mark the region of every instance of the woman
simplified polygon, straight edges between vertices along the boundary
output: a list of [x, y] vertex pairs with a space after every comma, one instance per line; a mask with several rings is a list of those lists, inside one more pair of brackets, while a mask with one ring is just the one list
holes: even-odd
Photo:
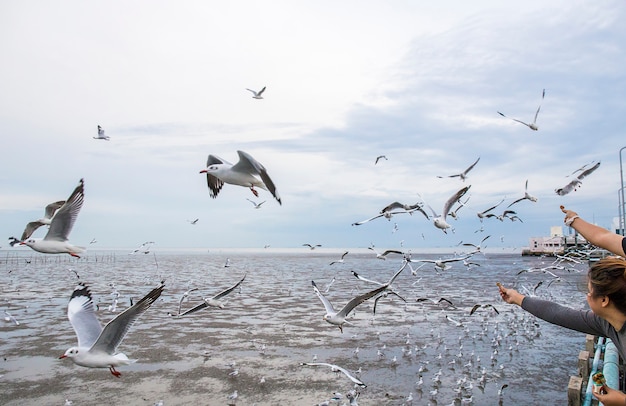
[[594, 245], [612, 252], [617, 255], [626, 256], [626, 237], [620, 235], [612, 232], [606, 229], [587, 222], [578, 216], [576, 212], [570, 210], [566, 210], [564, 206], [560, 206], [561, 210], [565, 215], [564, 223], [568, 226], [573, 228], [589, 242]]
[[[530, 313], [548, 322], [577, 331], [598, 336], [603, 336], [611, 339], [619, 352], [622, 359], [626, 359], [626, 259], [619, 257], [607, 257], [596, 262], [588, 271], [587, 300], [590, 310], [576, 310], [534, 297], [528, 297], [513, 289], [508, 289], [499, 284], [500, 295], [505, 302], [518, 305]], [[605, 385], [605, 394], [594, 394], [605, 406], [620, 405], [626, 405], [626, 395], [618, 390], [609, 388]]]

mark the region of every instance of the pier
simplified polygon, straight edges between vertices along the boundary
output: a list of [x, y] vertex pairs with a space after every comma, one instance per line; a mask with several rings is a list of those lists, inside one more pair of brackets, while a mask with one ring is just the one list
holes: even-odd
[[593, 385], [591, 378], [593, 374], [599, 371], [603, 372], [609, 387], [623, 391], [625, 387], [624, 376], [625, 365], [620, 358], [616, 348], [611, 340], [604, 337], [598, 337], [591, 335], [586, 335], [585, 349], [580, 351], [578, 357], [578, 375], [570, 376], [567, 392], [568, 402], [568, 406], [594, 406], [599, 404], [598, 400], [592, 395]]

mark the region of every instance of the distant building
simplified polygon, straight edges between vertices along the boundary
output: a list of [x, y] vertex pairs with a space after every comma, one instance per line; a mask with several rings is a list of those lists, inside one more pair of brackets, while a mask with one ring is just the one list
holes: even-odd
[[550, 236], [534, 237], [529, 238], [529, 247], [524, 248], [522, 251], [522, 255], [529, 255], [534, 256], [545, 255], [554, 256], [563, 254], [567, 248], [579, 246], [588, 243], [581, 235], [575, 234], [567, 236], [564, 235], [562, 226], [552, 226], [550, 229]]

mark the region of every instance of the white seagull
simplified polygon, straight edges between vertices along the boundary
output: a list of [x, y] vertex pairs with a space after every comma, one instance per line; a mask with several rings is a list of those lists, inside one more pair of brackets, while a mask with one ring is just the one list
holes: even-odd
[[182, 317], [191, 314], [208, 307], [216, 307], [222, 309], [225, 307], [225, 301], [221, 300], [221, 299], [229, 294], [241, 285], [241, 283], [245, 280], [246, 276], [245, 273], [241, 280], [234, 285], [213, 296], [208, 298], [204, 298], [202, 303], [182, 313], [179, 312], [178, 317]]
[[163, 282], [159, 287], [154, 289], [134, 305], [128, 308], [106, 324], [103, 328], [96, 317], [95, 310], [91, 293], [86, 285], [80, 283], [73, 292], [68, 303], [68, 318], [77, 335], [78, 341], [78, 346], [69, 348], [59, 359], [68, 357], [77, 365], [93, 368], [108, 368], [115, 377], [122, 375], [114, 368], [121, 365], [128, 365], [132, 362], [124, 353], [116, 353], [117, 348], [124, 338], [130, 328], [134, 323], [160, 296], [164, 288]]
[[386, 260], [387, 255], [392, 254], [396, 254], [403, 255], [405, 254], [401, 251], [397, 250], [385, 250], [384, 252], [380, 253], [375, 250], [375, 248], [370, 246], [368, 248], [376, 253], [376, 258], [379, 259]]
[[485, 218], [487, 214], [488, 213], [492, 210], [499, 206], [503, 201], [504, 203], [504, 199], [502, 199], [499, 203], [481, 212], [477, 212], [477, 215], [481, 222], [483, 221], [483, 218]]
[[262, 95], [263, 93], [266, 89], [266, 87], [263, 87], [260, 91], [256, 91], [248, 88], [245, 89], [253, 93], [253, 95], [252, 97], [256, 99], [263, 99]]
[[40, 227], [44, 225], [50, 225], [52, 218], [57, 210], [61, 208], [65, 203], [64, 199], [60, 201], [54, 202], [47, 205], [45, 209], [44, 216], [37, 220], [28, 223], [25, 228], [22, 234], [20, 241], [23, 241], [31, 237], [32, 234]]
[[215, 199], [225, 183], [241, 186], [248, 187], [257, 198], [259, 193], [253, 188], [256, 187], [269, 191], [282, 206], [281, 199], [272, 180], [269, 176], [264, 166], [247, 153], [241, 150], [237, 151], [240, 160], [234, 165], [214, 155], [208, 155], [207, 168], [199, 172], [207, 174], [207, 184], [209, 188], [211, 197]]
[[508, 208], [517, 203], [523, 200], [528, 200], [532, 202], [537, 202], [538, 198], [529, 194], [528, 191], [528, 180], [526, 180], [525, 187], [525, 193], [524, 197], [518, 199], [509, 204], [507, 207]]
[[68, 242], [68, 238], [83, 203], [84, 199], [84, 180], [80, 179], [79, 184], [74, 190], [63, 206], [57, 210], [56, 214], [52, 217], [49, 230], [43, 239], [30, 238], [24, 241], [20, 242], [20, 245], [26, 245], [38, 252], [52, 254], [67, 253], [72, 256], [80, 258], [78, 254], [84, 252], [85, 248], [72, 245]]
[[468, 172], [473, 169], [473, 167], [477, 164], [480, 159], [480, 157], [464, 171], [458, 174], [451, 175], [447, 176], [437, 176], [438, 178], [451, 177], [460, 177], [460, 179], [464, 182], [466, 179]]
[[599, 167], [601, 162], [597, 162], [594, 166], [581, 172], [577, 177], [565, 186], [561, 188], [555, 190], [556, 194], [563, 196], [569, 193], [578, 189], [582, 183], [582, 179], [588, 176], [595, 171]]
[[110, 140], [110, 137], [106, 135], [104, 130], [99, 124], [98, 127], [98, 134], [96, 137], [92, 137], [92, 138], [102, 140]]
[[367, 386], [360, 380], [352, 375], [345, 369], [336, 365], [328, 363], [309, 362], [305, 362], [300, 364], [303, 366], [325, 366], [330, 367], [332, 372], [341, 372], [347, 376], [352, 382], [359, 386], [364, 388]]
[[341, 259], [333, 261], [329, 264], [332, 265], [338, 263], [343, 263], [344, 261], [345, 256], [350, 252], [346, 251], [342, 254]]
[[463, 196], [469, 189], [472, 185], [468, 185], [458, 191], [447, 200], [443, 208], [442, 214], [438, 215], [431, 206], [428, 206], [433, 214], [433, 223], [436, 227], [440, 229], [445, 233], [447, 233], [447, 229], [452, 227], [446, 222], [446, 218], [452, 206], [463, 197]]
[[[541, 102], [535, 114], [533, 122], [529, 124], [517, 119], [513, 118], [511, 118], [513, 120], [519, 123], [523, 124], [527, 126], [532, 130], [537, 131], [538, 129], [537, 124], [536, 126], [537, 117], [539, 113], [541, 106]], [[541, 100], [543, 101], [545, 96], [545, 89], [543, 89], [542, 96]], [[506, 118], [510, 118], [511, 117], [508, 117], [502, 113], [498, 111], [499, 112], [497, 113]]]
[[302, 246], [306, 246], [310, 248], [310, 250], [314, 250], [316, 247], [320, 247], [323, 245], [317, 244], [313, 245], [309, 243], [304, 243], [306, 244], [302, 244]]
[[263, 202], [258, 203], [248, 198], [246, 199], [253, 204], [255, 209], [260, 209], [262, 206], [266, 201], [261, 201]]
[[369, 291], [350, 300], [341, 310], [337, 311], [329, 301], [322, 295], [314, 281], [311, 282], [315, 293], [323, 304], [325, 308], [326, 314], [323, 316], [323, 320], [338, 327], [343, 334], [343, 325], [352, 323], [347, 322], [346, 318], [351, 311], [363, 302], [388, 290], [393, 282], [404, 269], [406, 265], [406, 260], [403, 265], [388, 282], [373, 290]]
[[442, 270], [446, 270], [451, 267], [447, 263], [462, 261], [468, 259], [472, 255], [465, 255], [467, 256], [444, 259], [439, 259], [435, 260], [429, 259], [412, 259], [408, 261], [413, 262], [421, 262], [432, 263], [438, 268]]

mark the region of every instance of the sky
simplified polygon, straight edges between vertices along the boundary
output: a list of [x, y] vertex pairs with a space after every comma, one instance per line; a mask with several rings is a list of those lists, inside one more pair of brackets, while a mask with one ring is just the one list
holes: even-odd
[[[229, 1], [130, 1], [0, 2], [0, 137], [0, 228], [2, 249], [8, 249], [8, 236], [20, 236], [27, 222], [40, 218], [47, 203], [67, 198], [82, 177], [85, 181], [85, 201], [69, 238], [71, 243], [93, 249], [132, 248], [153, 240], [156, 248], [299, 247], [307, 243], [342, 249], [359, 247], [431, 249], [455, 247], [460, 241], [477, 244], [489, 234], [488, 247], [505, 250], [527, 246], [529, 237], [549, 235], [551, 226], [564, 224], [559, 204], [608, 229], [619, 212], [620, 149], [626, 145], [626, 24], [626, 4], [622, 1], [443, 1], [425, 5], [412, 1]], [[209, 153], [235, 163], [240, 149], [264, 164], [282, 199], [282, 206], [262, 189], [256, 199], [247, 188], [227, 184], [212, 200], [203, 173]], [[439, 214], [445, 201], [466, 184], [471, 186], [457, 220], [449, 219], [455, 230], [445, 234], [423, 216], [402, 214], [352, 227], [352, 223], [372, 217], [392, 201], [429, 204]], [[503, 200], [496, 213], [524, 194], [525, 181], [538, 202], [522, 201], [511, 207], [523, 221], [480, 220], [475, 214]], [[554, 190], [568, 184], [575, 169], [595, 161], [602, 164], [575, 192], [560, 197]], [[538, 132], [499, 114], [531, 123], [539, 105]], [[480, 157], [465, 181], [447, 176], [461, 172]], [[253, 99], [247, 88], [258, 90], [265, 86], [264, 100]], [[95, 140], [98, 124], [104, 128], [110, 141]], [[257, 210], [249, 200], [265, 203]], [[44, 237], [43, 227], [33, 236]], [[377, 155], [388, 157], [375, 164]]]

